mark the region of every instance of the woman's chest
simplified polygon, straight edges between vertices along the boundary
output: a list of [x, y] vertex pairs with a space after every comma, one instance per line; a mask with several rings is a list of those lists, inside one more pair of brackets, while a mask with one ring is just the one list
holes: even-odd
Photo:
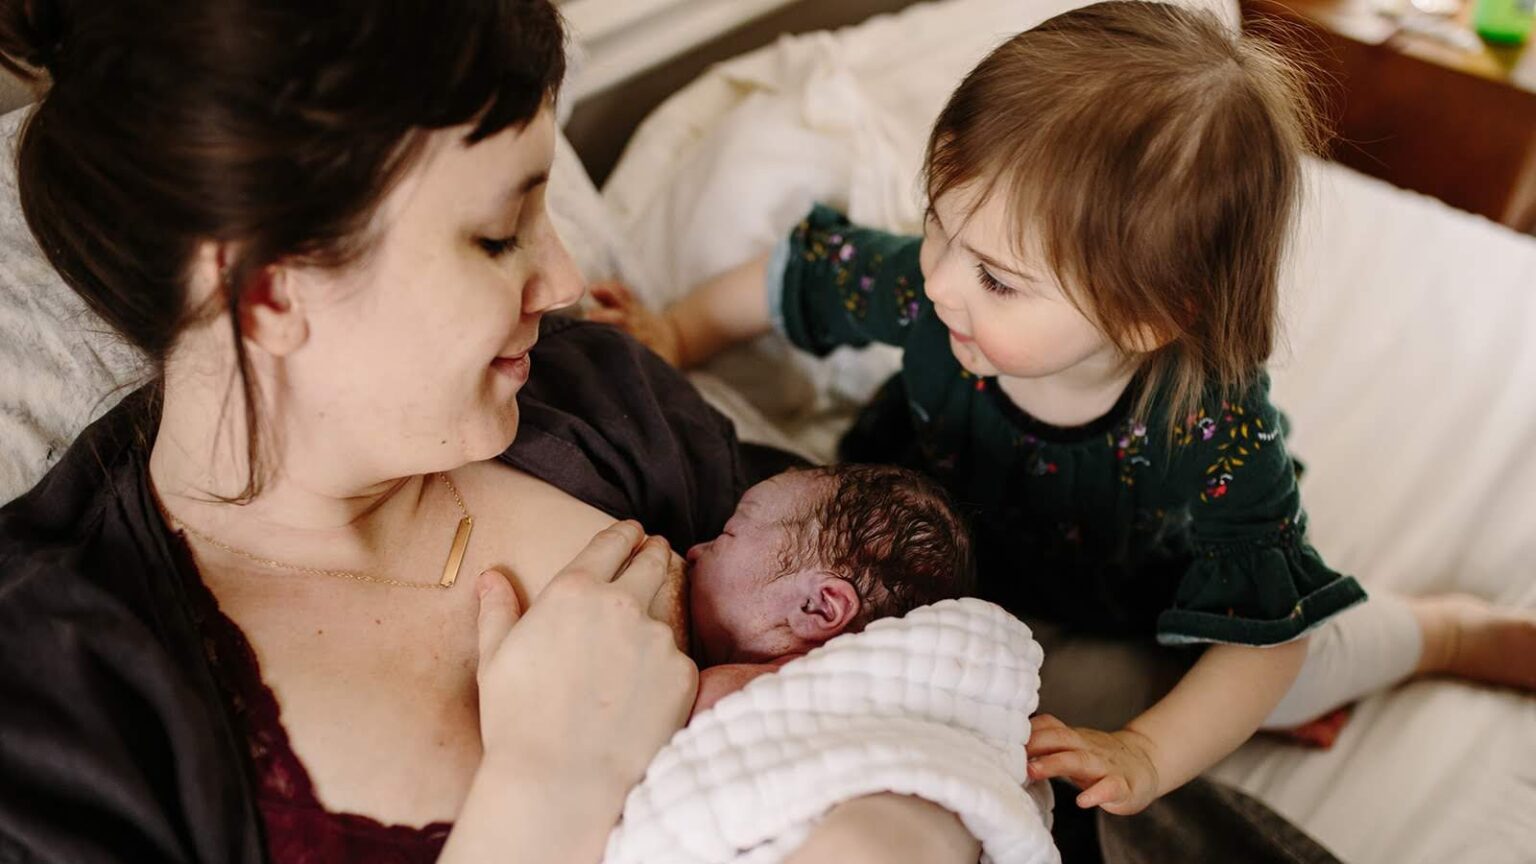
[[223, 611], [237, 624], [254, 650], [261, 680], [275, 696], [279, 727], [320, 805], [328, 811], [358, 814], [389, 824], [422, 825], [453, 820], [461, 806], [481, 757], [476, 673], [478, 662], [476, 576], [491, 567], [507, 575], [525, 606], [596, 532], [613, 520], [560, 493], [499, 468], [513, 480], [472, 471], [457, 479], [476, 521], [458, 581], [449, 589], [403, 589], [322, 577], [277, 591], [231, 582], [213, 585]]

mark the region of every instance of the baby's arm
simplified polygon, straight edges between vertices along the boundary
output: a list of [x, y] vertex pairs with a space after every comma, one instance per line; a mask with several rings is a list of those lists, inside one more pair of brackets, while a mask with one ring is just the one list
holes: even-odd
[[709, 708], [727, 695], [741, 689], [757, 677], [775, 672], [784, 665], [802, 655], [793, 653], [762, 663], [744, 663], [722, 664], [700, 670], [698, 688], [692, 714], [696, 714]]
[[1117, 733], [1071, 728], [1046, 714], [1034, 718], [1028, 747], [1030, 778], [1066, 777], [1084, 790], [1076, 800], [1080, 807], [1102, 806], [1105, 811], [1123, 816], [1141, 811], [1154, 799], [1184, 784], [1236, 749], [1254, 733], [1294, 682], [1306, 654], [1305, 639], [1270, 647], [1217, 645], [1211, 646], [1169, 694]]
[[621, 283], [600, 283], [592, 286], [592, 296], [599, 306], [590, 312], [590, 319], [616, 325], [626, 330], [670, 363], [684, 369], [701, 364], [728, 347], [764, 334], [772, 327], [765, 286], [768, 255], [763, 255], [707, 281], [659, 314], [648, 310]]

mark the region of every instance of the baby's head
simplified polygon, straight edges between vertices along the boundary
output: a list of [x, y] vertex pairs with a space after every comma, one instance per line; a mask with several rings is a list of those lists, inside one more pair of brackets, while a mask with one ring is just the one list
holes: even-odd
[[1315, 146], [1316, 125], [1306, 106], [1304, 78], [1271, 48], [1226, 26], [1212, 14], [1173, 4], [1115, 0], [1066, 12], [1006, 41], [973, 70], [954, 92], [932, 130], [925, 169], [929, 208], [921, 259], [927, 292], [952, 334], [951, 348], [962, 365], [976, 374], [1039, 378], [1091, 362], [1098, 368], [1135, 368], [1169, 388], [1178, 416], [1212, 383], [1232, 391], [1253, 380], [1274, 345], [1280, 260], [1301, 187], [1301, 156]]
[[782, 473], [748, 489], [719, 537], [688, 550], [690, 607], [695, 654], [701, 665], [763, 661], [807, 651], [844, 632], [856, 632], [875, 619], [900, 615], [919, 606], [972, 592], [975, 579], [969, 535], [941, 487], [916, 472], [888, 466], [844, 465]]

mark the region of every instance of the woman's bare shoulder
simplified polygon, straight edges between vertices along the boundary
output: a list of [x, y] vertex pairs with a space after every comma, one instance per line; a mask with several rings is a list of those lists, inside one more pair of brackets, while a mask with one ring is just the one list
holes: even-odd
[[466, 465], [451, 474], [475, 522], [470, 547], [463, 572], [475, 573], [496, 566], [509, 576], [524, 602], [534, 595], [601, 530], [616, 521], [614, 517], [589, 505], [549, 483], [496, 460]]

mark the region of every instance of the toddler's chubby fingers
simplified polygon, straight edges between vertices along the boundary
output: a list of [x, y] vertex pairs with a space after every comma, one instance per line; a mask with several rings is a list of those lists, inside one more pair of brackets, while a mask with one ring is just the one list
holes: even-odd
[[1034, 731], [1025, 748], [1031, 757], [1043, 756], [1062, 751], [1083, 749], [1086, 745], [1081, 735], [1073, 729], [1063, 726], [1052, 726]]
[[1045, 756], [1033, 758], [1028, 761], [1028, 775], [1031, 780], [1042, 780], [1058, 777], [1063, 777], [1080, 786], [1086, 786], [1103, 778], [1108, 773], [1103, 761], [1096, 753], [1080, 750], [1069, 750]]
[[1116, 775], [1107, 776], [1090, 786], [1077, 796], [1075, 804], [1082, 809], [1090, 809], [1096, 807], [1103, 807], [1109, 812], [1116, 812], [1110, 808], [1128, 801], [1130, 794], [1129, 786], [1123, 777]]
[[633, 303], [633, 295], [623, 283], [616, 281], [606, 280], [592, 283], [589, 287], [589, 292], [595, 301], [605, 307], [614, 308], [623, 307]]
[[616, 325], [620, 325], [629, 319], [627, 312], [619, 309], [598, 305], [589, 308], [585, 314], [588, 320], [600, 323]]
[[1031, 734], [1033, 735], [1047, 729], [1056, 728], [1070, 728], [1064, 723], [1054, 716], [1049, 714], [1038, 714], [1030, 717]]

